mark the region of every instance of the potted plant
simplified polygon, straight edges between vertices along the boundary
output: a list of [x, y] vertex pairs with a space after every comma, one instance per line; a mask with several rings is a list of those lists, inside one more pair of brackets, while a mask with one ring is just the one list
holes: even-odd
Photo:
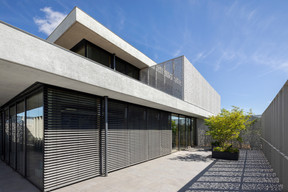
[[246, 113], [241, 109], [237, 107], [233, 106], [231, 111], [224, 109], [220, 110], [222, 111], [218, 115], [209, 117], [209, 118], [204, 120], [209, 129], [206, 133], [206, 135], [211, 135], [212, 139], [214, 140], [212, 148], [212, 158], [216, 158], [232, 160], [238, 160], [239, 156], [239, 149], [233, 146], [232, 143], [236, 141], [242, 142], [242, 138], [240, 136], [241, 131], [245, 130], [247, 126], [251, 125], [253, 123], [250, 119], [252, 112]]

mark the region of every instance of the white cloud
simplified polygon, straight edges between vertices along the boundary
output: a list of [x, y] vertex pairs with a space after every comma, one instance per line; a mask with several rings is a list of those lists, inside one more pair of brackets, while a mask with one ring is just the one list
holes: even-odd
[[53, 11], [51, 7], [45, 7], [41, 9], [40, 10], [45, 13], [45, 18], [41, 18], [35, 17], [33, 19], [36, 25], [37, 24], [39, 28], [39, 31], [44, 33], [48, 35], [50, 35], [53, 30], [59, 25], [66, 16], [66, 15], [60, 12], [54, 11]]

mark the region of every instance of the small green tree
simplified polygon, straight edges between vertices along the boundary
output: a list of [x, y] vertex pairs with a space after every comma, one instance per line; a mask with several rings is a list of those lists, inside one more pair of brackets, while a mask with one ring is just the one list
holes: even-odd
[[242, 142], [242, 138], [240, 136], [241, 131], [245, 130], [247, 126], [251, 125], [254, 122], [250, 120], [251, 114], [252, 116], [252, 112], [250, 109], [250, 112], [246, 113], [241, 109], [238, 107], [233, 106], [233, 109], [230, 111], [223, 109], [222, 108], [221, 113], [216, 116], [212, 116], [207, 119], [205, 119], [205, 123], [208, 127], [209, 129], [206, 133], [206, 135], [211, 135], [212, 139], [218, 142], [219, 143], [219, 147], [214, 148], [214, 150], [219, 151], [236, 151], [239, 149], [236, 149], [236, 150], [232, 148], [232, 143], [233, 141], [237, 141]]

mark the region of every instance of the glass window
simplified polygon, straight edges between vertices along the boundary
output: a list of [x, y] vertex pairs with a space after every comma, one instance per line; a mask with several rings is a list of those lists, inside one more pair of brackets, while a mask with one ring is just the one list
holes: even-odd
[[85, 56], [85, 50], [86, 44], [86, 40], [83, 40], [81, 41], [70, 50], [72, 51], [83, 56]]
[[5, 140], [5, 160], [8, 164], [9, 162], [9, 137], [10, 133], [9, 132], [9, 111], [10, 110], [6, 109], [4, 115], [5, 131], [4, 135], [5, 134], [4, 138]]
[[178, 130], [178, 115], [172, 114], [171, 120], [172, 122], [171, 121], [172, 135], [172, 149], [177, 150], [179, 145]]
[[27, 136], [27, 143], [26, 141], [27, 153], [27, 178], [36, 185], [40, 188], [43, 188], [43, 94], [42, 92], [32, 96], [27, 99], [27, 119], [26, 117], [27, 124], [27, 128], [26, 132]]
[[24, 113], [25, 106], [25, 102], [23, 101], [17, 104], [17, 171], [24, 175], [24, 165], [25, 160], [24, 145], [24, 140], [25, 122], [25, 111]]
[[4, 160], [3, 159], [3, 140], [4, 142], [3, 135], [3, 124], [2, 111], [0, 111], [0, 159]]
[[138, 79], [139, 81], [139, 69], [128, 63], [127, 62], [126, 70], [127, 74], [125, 74], [135, 79]]
[[11, 130], [10, 134], [11, 132], [10, 145], [10, 164], [12, 168], [16, 168], [16, 107], [14, 104], [11, 108], [10, 106], [10, 120]]
[[187, 116], [186, 121], [186, 132], [187, 140], [186, 138], [187, 144], [187, 146], [192, 146], [192, 137], [191, 133], [192, 135], [191, 128], [191, 118], [188, 118]]
[[183, 116], [179, 116], [179, 126], [180, 142], [180, 148], [182, 149], [186, 148], [186, 133], [185, 126], [186, 122], [185, 121], [185, 117]]
[[126, 67], [125, 62], [121, 59], [117, 57], [116, 58], [115, 60], [116, 66], [115, 70], [124, 74], [126, 74]]
[[95, 61], [108, 67], [111, 67], [111, 59], [112, 55], [108, 52], [92, 44], [88, 43], [87, 46], [87, 57]]

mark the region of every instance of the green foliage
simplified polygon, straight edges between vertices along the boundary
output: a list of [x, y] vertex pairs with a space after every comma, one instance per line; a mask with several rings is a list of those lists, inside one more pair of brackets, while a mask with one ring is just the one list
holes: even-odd
[[232, 151], [236, 149], [232, 147], [231, 143], [234, 141], [242, 142], [242, 139], [240, 135], [241, 131], [245, 130], [247, 126], [250, 126], [254, 121], [250, 120], [252, 114], [251, 110], [249, 113], [245, 113], [243, 110], [238, 107], [233, 106], [233, 109], [230, 111], [223, 109], [222, 108], [221, 113], [216, 116], [212, 116], [207, 119], [205, 119], [205, 123], [208, 127], [209, 129], [206, 133], [206, 135], [211, 135], [214, 141], [218, 142], [219, 143], [219, 147], [215, 147], [214, 150], [221, 151]]

